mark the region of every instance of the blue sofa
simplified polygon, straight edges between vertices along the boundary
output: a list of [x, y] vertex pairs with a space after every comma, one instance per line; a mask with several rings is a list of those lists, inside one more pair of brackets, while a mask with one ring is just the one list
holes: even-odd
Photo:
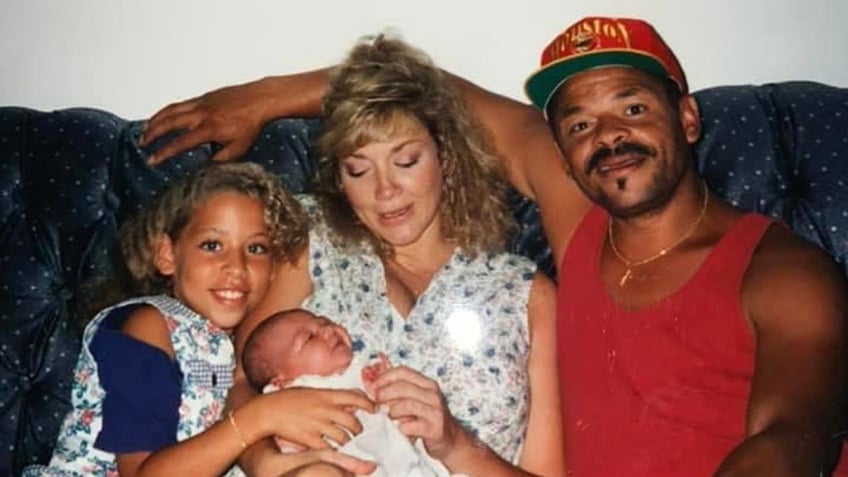
[[[67, 411], [75, 361], [80, 343], [80, 330], [75, 310], [86, 297], [85, 280], [109, 270], [118, 226], [176, 178], [204, 164], [215, 146], [205, 145], [153, 169], [145, 164], [145, 151], [136, 143], [142, 125], [96, 109], [72, 109], [44, 112], [24, 108], [0, 107], [0, 475], [17, 475], [24, 465], [48, 460], [63, 414]], [[705, 125], [703, 138], [697, 148], [697, 161], [712, 189], [741, 208], [760, 211], [782, 219], [793, 229], [830, 252], [848, 275], [848, 90], [807, 82], [789, 82], [769, 85], [717, 87], [696, 92]], [[310, 160], [310, 136], [319, 123], [315, 120], [287, 119], [270, 123], [244, 159], [257, 162], [281, 175], [290, 189], [307, 190], [314, 163]], [[515, 213], [522, 226], [513, 243], [514, 250], [531, 257], [549, 272], [553, 269], [534, 205], [516, 196]]]

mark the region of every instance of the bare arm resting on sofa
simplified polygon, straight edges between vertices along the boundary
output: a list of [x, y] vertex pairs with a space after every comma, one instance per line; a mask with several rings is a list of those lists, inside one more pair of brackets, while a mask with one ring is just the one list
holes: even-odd
[[[150, 163], [156, 164], [186, 150], [207, 142], [217, 142], [224, 147], [213, 156], [213, 160], [226, 161], [242, 155], [254, 141], [266, 122], [280, 117], [310, 117], [320, 115], [320, 102], [327, 88], [329, 68], [301, 73], [265, 78], [252, 82], [218, 89], [194, 98], [166, 106], [151, 117], [142, 138], [142, 145], [148, 145], [165, 134], [180, 130], [186, 132], [165, 145], [150, 157]], [[554, 255], [554, 262], [558, 268], [566, 246], [579, 221], [588, 209], [590, 203], [563, 170], [559, 149], [542, 115], [532, 107], [493, 93], [457, 76], [451, 75], [452, 81], [489, 134], [488, 138], [508, 164], [510, 181], [519, 192], [538, 203], [547, 237]]]
[[[820, 254], [804, 255], [804, 247], [795, 253], [807, 258], [788, 260], [795, 254], [760, 260], [754, 262], [745, 286], [752, 289], [753, 298], [746, 310], [757, 339], [756, 367], [746, 424], [748, 438], [723, 462], [719, 475], [732, 476], [749, 469], [778, 466], [790, 475], [799, 468], [809, 469], [819, 462], [822, 449], [831, 432], [836, 409], [841, 409], [844, 341], [845, 298], [844, 281], [825, 265], [827, 258]], [[541, 114], [525, 105], [493, 94], [456, 77], [464, 97], [489, 131], [499, 153], [509, 161], [512, 183], [524, 193], [538, 202], [548, 238], [558, 266], [576, 225], [588, 208], [588, 202], [563, 171], [558, 148]], [[793, 276], [769, 267], [788, 261], [799, 265], [794, 269], [805, 276], [805, 287], [789, 287], [775, 278], [775, 286], [764, 286], [757, 276]], [[318, 76], [312, 76], [312, 87], [322, 90], [327, 86]], [[288, 115], [287, 107], [275, 102], [281, 109], [269, 117]], [[765, 468], [764, 473], [747, 475], [778, 475]], [[156, 125], [155, 117], [151, 124], [151, 132]], [[760, 261], [769, 266], [756, 267]]]
[[298, 74], [265, 78], [239, 85], [224, 87], [187, 100], [168, 105], [153, 115], [150, 119], [142, 137], [142, 145], [146, 145], [166, 133], [179, 130], [187, 131], [149, 157], [150, 163], [155, 164], [193, 147], [208, 142], [216, 142], [225, 146], [213, 156], [212, 160], [225, 161], [241, 156], [255, 140], [265, 123], [273, 119], [285, 116], [312, 117], [320, 113], [320, 101], [327, 84], [327, 69], [322, 69]]

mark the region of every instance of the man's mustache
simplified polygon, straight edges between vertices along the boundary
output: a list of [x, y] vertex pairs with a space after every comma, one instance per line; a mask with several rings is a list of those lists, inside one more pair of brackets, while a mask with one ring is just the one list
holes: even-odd
[[657, 154], [654, 149], [646, 145], [630, 142], [622, 142], [617, 144], [613, 148], [607, 147], [602, 147], [595, 151], [590, 158], [585, 167], [585, 174], [589, 175], [593, 170], [599, 166], [600, 162], [608, 158], [618, 156], [629, 154], [635, 154], [653, 157]]

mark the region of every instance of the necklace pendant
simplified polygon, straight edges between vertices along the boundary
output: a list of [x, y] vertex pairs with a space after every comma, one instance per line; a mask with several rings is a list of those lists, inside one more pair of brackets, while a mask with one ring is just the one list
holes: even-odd
[[621, 287], [623, 287], [631, 277], [632, 273], [630, 268], [627, 268], [625, 273], [620, 280], [619, 285]]

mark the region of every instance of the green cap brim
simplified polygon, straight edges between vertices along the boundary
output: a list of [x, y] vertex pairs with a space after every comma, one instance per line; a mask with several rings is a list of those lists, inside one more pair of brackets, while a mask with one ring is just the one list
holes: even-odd
[[569, 77], [580, 72], [591, 69], [609, 66], [627, 66], [634, 67], [664, 78], [669, 76], [667, 71], [659, 61], [652, 57], [630, 51], [600, 51], [595, 53], [588, 53], [583, 55], [566, 58], [557, 62], [553, 62], [531, 75], [526, 82], [525, 91], [534, 106], [545, 112], [549, 101], [555, 92]]

